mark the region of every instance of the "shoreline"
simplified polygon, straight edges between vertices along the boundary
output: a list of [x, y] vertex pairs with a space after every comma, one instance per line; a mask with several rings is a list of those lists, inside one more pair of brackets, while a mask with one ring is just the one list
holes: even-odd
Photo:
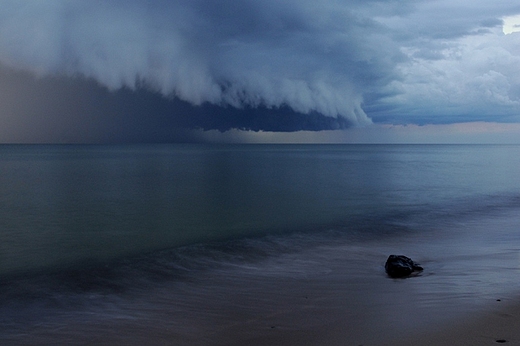
[[[58, 291], [58, 295], [53, 299], [20, 301], [21, 306], [5, 306], [0, 342], [4, 345], [66, 344], [71, 345], [141, 345], [276, 346], [325, 345], [329, 346], [410, 345], [493, 345], [504, 339], [506, 344], [520, 344], [520, 297], [516, 287], [520, 287], [517, 236], [517, 213], [512, 220], [507, 217], [475, 220], [469, 225], [465, 223], [440, 232], [421, 232], [398, 237], [376, 238], [365, 241], [353, 241], [348, 238], [331, 242], [324, 242], [295, 251], [270, 255], [257, 260], [237, 260], [208, 256], [208, 268], [187, 273], [177, 280], [151, 281], [142, 286], [137, 284], [120, 293]], [[404, 279], [391, 279], [385, 273], [384, 264], [389, 254], [405, 254], [425, 267], [419, 275]], [[36, 318], [30, 324], [24, 323], [24, 316]], [[20, 326], [13, 324], [12, 316], [19, 316]], [[486, 232], [500, 226], [501, 234]], [[134, 276], [122, 276], [133, 281]]]
[[[326, 265], [331, 271], [324, 270], [323, 265], [314, 263], [314, 275], [294, 273], [293, 277], [279, 276], [280, 266], [284, 266], [283, 273], [290, 273], [301, 265], [299, 255], [290, 255], [244, 268], [229, 267], [211, 270], [194, 282], [168, 284], [140, 296], [110, 312], [105, 305], [77, 316], [69, 316], [45, 323], [6, 339], [0, 338], [5, 345], [67, 344], [72, 345], [164, 345], [251, 346], [352, 345], [356, 346], [439, 345], [493, 345], [504, 339], [506, 344], [520, 344], [520, 297], [513, 292], [494, 292], [493, 299], [487, 294], [474, 295], [468, 291], [461, 296], [455, 296], [453, 291], [437, 300], [438, 291], [423, 292], [425, 288], [438, 284], [443, 289], [450, 288], [449, 282], [443, 281], [443, 275], [432, 272], [433, 263], [425, 262], [425, 275], [406, 279], [392, 279], [386, 276], [382, 265], [376, 264], [366, 271], [358, 262], [346, 266], [342, 251], [331, 254], [333, 247], [325, 250], [334, 260]], [[311, 262], [323, 255], [322, 250], [304, 256]]]

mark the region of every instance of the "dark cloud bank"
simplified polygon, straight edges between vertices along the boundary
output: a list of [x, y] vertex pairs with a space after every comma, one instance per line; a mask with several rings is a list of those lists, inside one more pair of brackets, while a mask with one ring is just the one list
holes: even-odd
[[286, 106], [268, 108], [264, 105], [237, 108], [227, 105], [216, 105], [205, 102], [198, 106], [174, 97], [166, 97], [143, 83], [136, 85], [134, 89], [123, 87], [111, 92], [92, 79], [63, 77], [49, 77], [37, 78], [27, 73], [0, 69], [0, 88], [3, 109], [7, 116], [2, 121], [0, 132], [7, 141], [64, 142], [145, 142], [197, 141], [198, 137], [189, 130], [211, 130], [226, 131], [232, 129], [259, 131], [282, 131], [287, 132], [303, 130], [315, 131], [347, 128], [353, 124], [343, 117], [328, 117], [313, 111], [307, 114], [298, 113]]

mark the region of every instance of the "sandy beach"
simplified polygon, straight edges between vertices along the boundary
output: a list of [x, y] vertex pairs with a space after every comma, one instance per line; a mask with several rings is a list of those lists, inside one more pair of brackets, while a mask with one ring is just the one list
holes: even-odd
[[[321, 326], [313, 330], [286, 332], [279, 332], [273, 331], [271, 336], [260, 337], [254, 342], [248, 341], [247, 344], [260, 345], [361, 345], [365, 346], [372, 345], [419, 345], [430, 346], [443, 345], [466, 346], [479, 346], [499, 344], [520, 345], [520, 303], [517, 297], [513, 300], [501, 300], [486, 310], [478, 313], [469, 313], [465, 316], [457, 320], [448, 319], [439, 324], [433, 324], [429, 327], [410, 328], [399, 331], [389, 331], [378, 333], [369, 332], [364, 336], [354, 335], [348, 332], [348, 328], [339, 323]], [[242, 343], [231, 343], [236, 346]], [[402, 335], [394, 335], [398, 332]]]

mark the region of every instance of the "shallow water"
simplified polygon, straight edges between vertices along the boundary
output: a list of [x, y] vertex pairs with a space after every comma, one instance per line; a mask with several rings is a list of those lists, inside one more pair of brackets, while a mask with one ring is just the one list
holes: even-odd
[[[4, 344], [141, 344], [152, 339], [154, 344], [204, 345], [233, 344], [286, 344], [289, 340], [311, 340], [322, 344], [336, 334], [326, 330], [338, 329], [360, 344], [382, 333], [391, 337], [401, 328], [418, 328], [445, 323], [471, 311], [479, 311], [500, 298], [512, 296], [519, 284], [520, 218], [520, 146], [173, 146], [10, 146], [0, 147], [2, 227], [0, 234], [0, 341]], [[390, 253], [404, 253], [425, 266], [422, 275], [404, 280], [387, 279], [382, 265]]]

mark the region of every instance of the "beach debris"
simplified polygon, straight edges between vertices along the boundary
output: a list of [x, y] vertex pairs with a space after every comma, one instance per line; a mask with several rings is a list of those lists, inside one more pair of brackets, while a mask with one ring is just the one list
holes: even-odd
[[399, 278], [406, 277], [413, 273], [413, 272], [422, 271], [423, 269], [419, 264], [414, 262], [413, 260], [408, 257], [401, 255], [390, 255], [387, 260], [385, 266], [386, 273], [391, 277], [395, 278]]

